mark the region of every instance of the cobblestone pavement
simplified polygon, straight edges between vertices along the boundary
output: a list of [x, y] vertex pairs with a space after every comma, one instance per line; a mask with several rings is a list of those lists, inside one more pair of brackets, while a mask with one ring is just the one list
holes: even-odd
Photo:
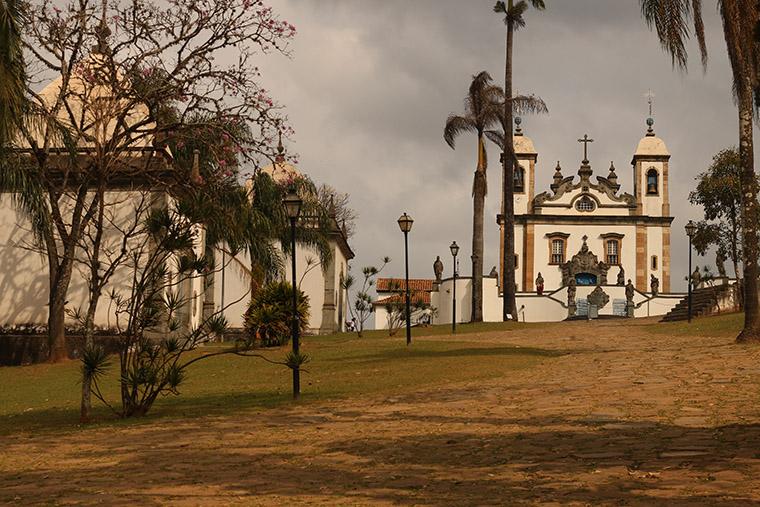
[[44, 502], [119, 505], [283, 505], [306, 504], [343, 505], [389, 504], [404, 505], [760, 505], [760, 347], [735, 345], [731, 337], [713, 338], [652, 335], [647, 326], [651, 321], [577, 322], [526, 331], [499, 332], [466, 338], [559, 350], [566, 354], [542, 361], [537, 367], [484, 383], [449, 385], [394, 398], [376, 398], [316, 404], [196, 420], [163, 421], [147, 426], [88, 430], [76, 434], [12, 437], [0, 441], [4, 454], [15, 456], [14, 468], [0, 470], [0, 500], [25, 505]]

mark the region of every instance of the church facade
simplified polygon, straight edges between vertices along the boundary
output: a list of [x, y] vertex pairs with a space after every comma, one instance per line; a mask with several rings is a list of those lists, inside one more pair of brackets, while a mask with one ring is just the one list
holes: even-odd
[[[653, 119], [648, 118], [646, 134], [639, 140], [631, 160], [633, 187], [630, 192], [623, 191], [618, 181], [618, 169], [612, 164], [596, 175], [588, 156], [591, 139], [586, 135], [577, 141], [583, 144], [583, 157], [577, 170], [565, 172], [559, 162], [554, 169], [552, 182], [546, 191], [537, 191], [538, 152], [531, 139], [522, 132], [518, 118], [514, 138], [515, 153], [519, 164], [515, 169], [514, 186], [515, 225], [513, 230], [506, 229], [502, 215], [497, 216], [502, 246], [505, 234], [514, 234], [515, 248], [517, 319], [528, 322], [560, 321], [570, 318], [593, 318], [597, 316], [642, 317], [666, 315], [685, 295], [671, 292], [671, 223], [669, 192], [669, 172], [670, 154], [663, 140], [655, 135]], [[456, 280], [450, 278], [436, 279], [430, 296], [431, 304], [436, 309], [434, 323], [469, 322], [471, 313], [471, 277], [458, 276]], [[483, 279], [483, 317], [485, 321], [501, 321], [504, 268], [503, 264]], [[453, 302], [456, 293], [456, 316]]]
[[[596, 175], [588, 158], [588, 144], [594, 141], [586, 136], [578, 141], [584, 144], [584, 156], [576, 175], [565, 175], [558, 161], [549, 191], [536, 193], [535, 182], [538, 154], [531, 139], [523, 134], [518, 123], [514, 144], [519, 166], [515, 168], [515, 231], [505, 231], [503, 216], [497, 217], [502, 239], [505, 232], [514, 234], [516, 258], [516, 280], [518, 293], [535, 292], [551, 292], [574, 284], [580, 287], [601, 285], [624, 286], [630, 280], [637, 291], [644, 293], [670, 292], [670, 245], [671, 223], [668, 182], [670, 155], [663, 140], [656, 136], [650, 117], [646, 134], [639, 142], [631, 160], [634, 184], [633, 193], [621, 192], [616, 168], [612, 163], [603, 175]], [[499, 279], [504, 280], [502, 264]]]

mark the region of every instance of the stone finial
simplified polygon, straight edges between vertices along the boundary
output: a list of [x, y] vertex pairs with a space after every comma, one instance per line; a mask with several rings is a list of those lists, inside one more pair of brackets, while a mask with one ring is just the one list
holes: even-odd
[[278, 164], [282, 164], [285, 162], [284, 147], [282, 141], [282, 132], [281, 129], [278, 133], [278, 139], [277, 154], [274, 161]]
[[611, 185], [614, 189], [615, 191], [619, 190], [620, 186], [617, 182], [618, 179], [614, 165], [614, 161], [611, 161], [611, 164], [609, 170], [609, 174], [607, 178]]
[[200, 155], [200, 151], [196, 148], [193, 152], [193, 164], [191, 170], [191, 181], [194, 183], [201, 183], [200, 167], [200, 163], [199, 159]]
[[556, 193], [563, 179], [564, 179], [561, 170], [560, 162], [558, 160], [555, 168], [555, 172], [553, 178], [553, 183], [549, 187]]
[[107, 42], [108, 37], [112, 34], [106, 23], [107, 9], [107, 0], [102, 0], [102, 9], [101, 18], [98, 26], [95, 30], [95, 34], [97, 39], [97, 43], [93, 50], [93, 51], [102, 55], [106, 55], [110, 54], [110, 49]]
[[514, 119], [514, 122], [516, 126], [514, 134], [516, 136], [523, 136], [523, 134], [521, 126], [522, 121], [520, 116], [516, 116]]
[[654, 137], [655, 133], [653, 129], [654, 121], [654, 120], [651, 116], [646, 119], [646, 123], [648, 127], [646, 135], [648, 137]]

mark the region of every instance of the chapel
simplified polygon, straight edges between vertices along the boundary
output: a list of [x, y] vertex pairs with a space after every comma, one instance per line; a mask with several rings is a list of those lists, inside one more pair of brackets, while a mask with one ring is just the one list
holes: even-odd
[[[654, 133], [654, 121], [651, 117], [646, 120], [648, 128], [635, 149], [631, 162], [634, 183], [632, 193], [621, 191], [616, 168], [612, 162], [602, 175], [595, 176], [588, 154], [588, 144], [594, 141], [587, 134], [577, 141], [584, 145], [584, 155], [576, 174], [566, 174], [558, 161], [554, 171], [553, 180], [548, 190], [536, 193], [535, 183], [538, 166], [538, 153], [532, 140], [522, 132], [520, 119], [516, 118], [514, 145], [519, 165], [515, 167], [514, 181], [515, 231], [505, 231], [503, 216], [497, 215], [501, 238], [506, 234], [514, 234], [517, 293], [534, 292], [541, 286], [542, 291], [551, 292], [570, 285], [585, 286], [626, 285], [629, 279], [639, 293], [652, 293], [652, 284], [657, 284], [655, 291], [670, 293], [670, 244], [671, 222], [668, 185], [669, 153], [663, 140]], [[499, 290], [501, 294], [504, 268], [502, 261], [499, 279]]]

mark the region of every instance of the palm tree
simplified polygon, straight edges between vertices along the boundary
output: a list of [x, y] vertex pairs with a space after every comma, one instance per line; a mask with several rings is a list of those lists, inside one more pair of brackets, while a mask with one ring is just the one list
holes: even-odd
[[483, 268], [483, 234], [485, 198], [487, 194], [487, 158], [484, 139], [484, 132], [499, 120], [502, 89], [491, 84], [492, 78], [485, 70], [473, 77], [465, 103], [465, 115], [448, 115], [444, 130], [444, 140], [454, 150], [456, 137], [465, 132], [474, 132], [477, 137], [477, 164], [474, 176], [472, 192], [474, 204], [472, 246], [472, 303], [471, 322], [482, 322], [483, 316], [482, 308], [483, 304], [482, 286]]
[[[739, 120], [739, 150], [741, 167], [740, 180], [742, 192], [741, 212], [742, 234], [744, 245], [743, 255], [744, 275], [743, 281], [745, 318], [744, 327], [737, 338], [738, 342], [760, 341], [760, 312], [758, 297], [758, 236], [757, 225], [760, 208], [757, 201], [758, 185], [754, 170], [753, 143], [753, 133], [754, 107], [760, 91], [760, 43], [757, 38], [760, 20], [757, 0], [718, 0], [717, 5], [722, 21], [729, 60], [731, 65]], [[671, 55], [673, 66], [685, 71], [688, 59], [686, 44], [693, 31], [699, 45], [702, 63], [706, 67], [707, 57], [701, 0], [640, 0], [642, 14], [649, 27], [654, 29], [664, 50]]]
[[[517, 321], [517, 312], [515, 296], [516, 288], [515, 273], [514, 212], [514, 167], [516, 162], [514, 152], [512, 123], [513, 119], [513, 108], [510, 100], [506, 100], [504, 106], [502, 123], [504, 130], [503, 172], [502, 209], [504, 233], [502, 249], [503, 259], [503, 278], [502, 282], [503, 300], [503, 320], [513, 319]], [[512, 61], [514, 34], [516, 30], [525, 26], [525, 22], [523, 16], [529, 6], [527, 0], [497, 1], [493, 10], [498, 14], [504, 14], [504, 22], [506, 26], [505, 79], [505, 97], [509, 99], [513, 98], [512, 73]], [[544, 0], [530, 0], [530, 4], [537, 10], [543, 10], [545, 6]]]
[[12, 138], [16, 122], [22, 115], [25, 99], [25, 82], [26, 78], [21, 37], [22, 14], [21, 3], [17, 0], [0, 0], [0, 147], [4, 147]]

